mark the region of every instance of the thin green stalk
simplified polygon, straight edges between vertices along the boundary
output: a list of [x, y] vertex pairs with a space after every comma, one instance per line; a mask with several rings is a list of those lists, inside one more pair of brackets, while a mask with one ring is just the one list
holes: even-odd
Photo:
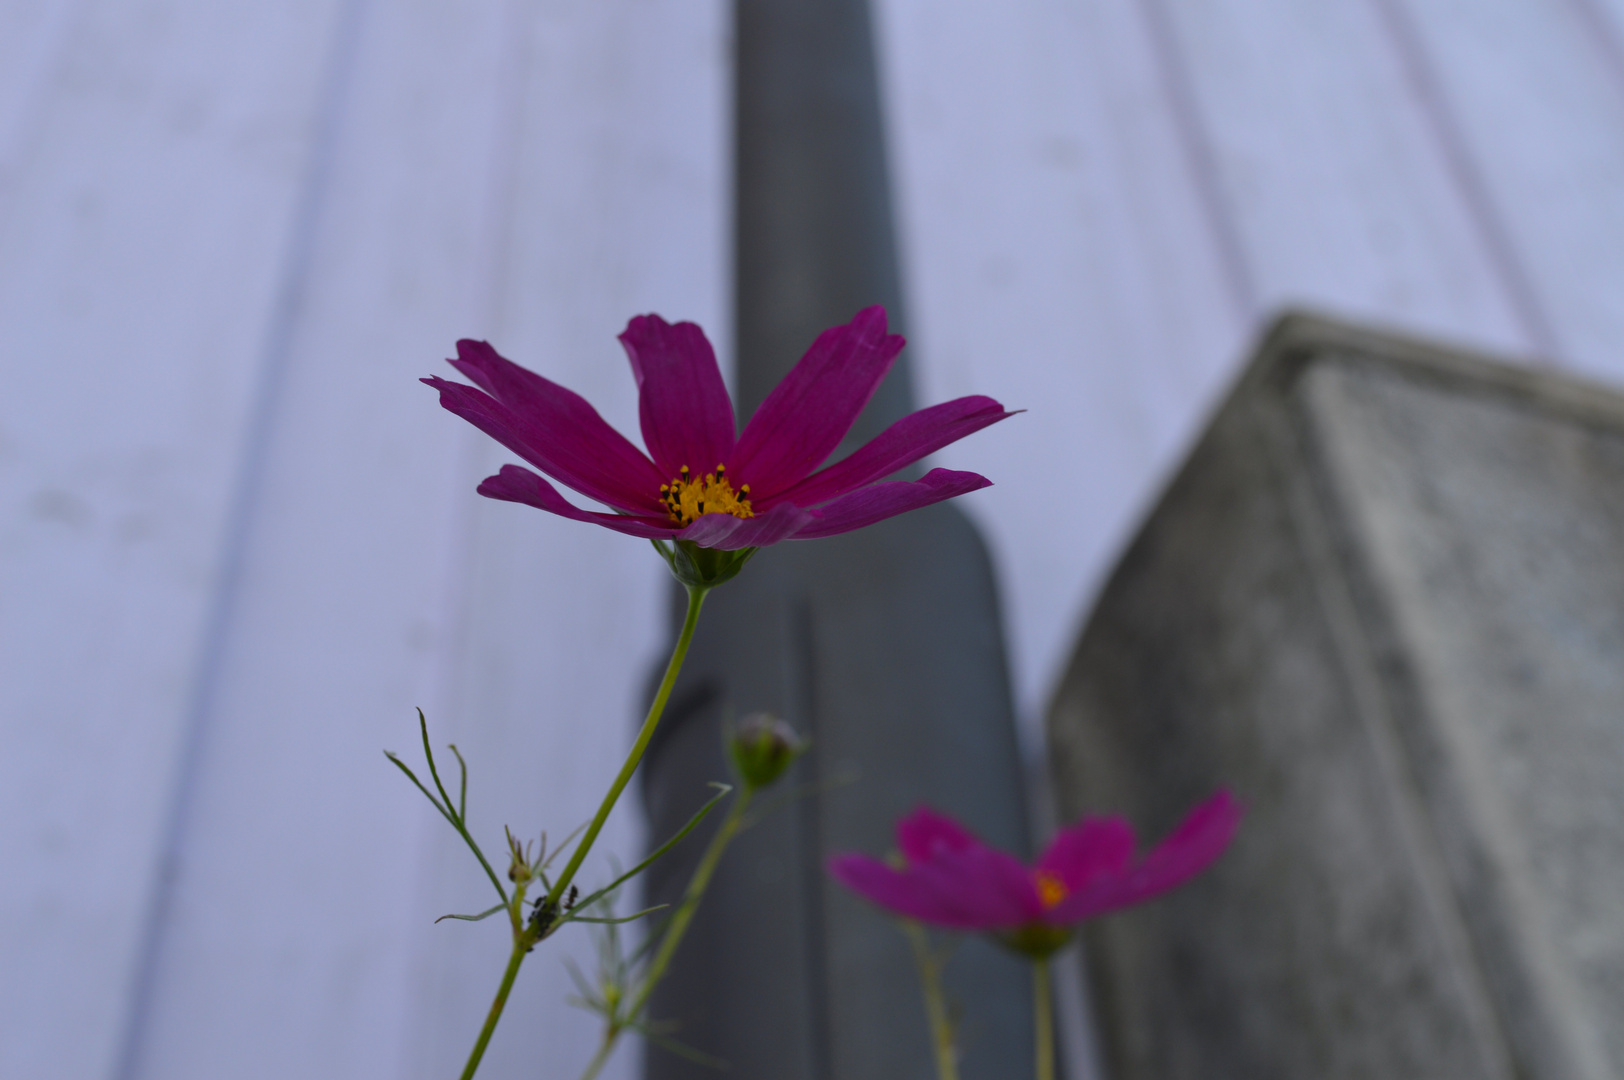
[[687, 585], [688, 605], [682, 629], [651, 707], [630, 753], [569, 861], [547, 895], [545, 909], [557, 910], [559, 900], [564, 894], [629, 780], [635, 771], [660, 720], [688, 651], [708, 589]]
[[904, 919], [901, 924], [911, 943], [920, 975], [922, 989], [931, 1032], [933, 1051], [938, 1080], [958, 1080], [956, 1038], [940, 979], [942, 962], [933, 952], [927, 932], [919, 923]]
[[530, 947], [516, 936], [513, 950], [501, 983], [486, 1020], [461, 1076], [461, 1080], [471, 1080], [477, 1069], [503, 1010], [521, 964]]
[[[649, 712], [629, 755], [566, 866], [539, 907], [541, 911], [560, 912], [561, 900], [626, 785], [635, 771], [660, 720], [688, 651], [708, 589], [689, 586], [687, 611], [682, 629]], [[523, 890], [519, 888], [508, 905], [513, 929], [514, 949], [492, 1007], [460, 1079], [471, 1080], [500, 1018], [519, 968], [530, 949], [550, 928], [543, 923], [526, 924], [523, 915]]]
[[612, 1051], [617, 1042], [620, 1029], [616, 1028], [606, 1032], [599, 1049], [582, 1075], [581, 1080], [595, 1080], [602, 1068], [609, 1058]]
[[611, 1017], [599, 1049], [579, 1080], [595, 1080], [626, 1028], [636, 1024], [654, 988], [661, 980], [692, 919], [724, 852], [740, 829], [753, 794], [753, 788], [745, 784], [740, 789], [723, 821], [707, 847], [686, 888], [682, 900], [663, 933], [657, 952], [645, 970], [637, 994], [624, 1015]]
[[634, 1019], [639, 1016], [654, 988], [662, 978], [691, 921], [726, 848], [737, 833], [754, 792], [748, 785], [743, 785], [693, 873], [680, 904], [663, 935], [659, 948], [645, 971], [638, 994], [627, 1014]]
[[1052, 993], [1048, 959], [1040, 959], [1033, 962], [1036, 1051], [1036, 1080], [1055, 1080], [1055, 1056]]

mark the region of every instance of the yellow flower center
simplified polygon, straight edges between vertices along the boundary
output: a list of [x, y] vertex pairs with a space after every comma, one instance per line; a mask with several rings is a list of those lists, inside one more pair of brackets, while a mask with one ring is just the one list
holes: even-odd
[[736, 493], [725, 474], [725, 465], [719, 464], [713, 471], [694, 478], [685, 464], [669, 484], [660, 485], [661, 497], [673, 522], [684, 527], [706, 513], [724, 513], [741, 518], [754, 517], [750, 499], [750, 486], [746, 483]]
[[1066, 886], [1056, 875], [1043, 871], [1039, 871], [1034, 874], [1034, 881], [1042, 904], [1045, 910], [1055, 907], [1069, 894], [1069, 890]]

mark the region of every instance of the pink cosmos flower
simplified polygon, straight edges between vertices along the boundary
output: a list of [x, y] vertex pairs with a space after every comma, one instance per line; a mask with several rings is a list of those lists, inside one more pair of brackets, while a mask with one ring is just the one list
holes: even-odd
[[979, 429], [1012, 415], [987, 396], [966, 397], [912, 413], [836, 464], [818, 469], [841, 441], [904, 347], [901, 336], [887, 334], [885, 309], [875, 306], [824, 332], [736, 435], [734, 411], [711, 346], [697, 324], [669, 324], [655, 314], [632, 318], [621, 338], [638, 385], [644, 452], [608, 425], [582, 397], [501, 357], [485, 341], [459, 340], [457, 359], [450, 361], [477, 388], [432, 377], [422, 380], [440, 391], [442, 406], [479, 427], [555, 481], [616, 511], [606, 514], [577, 508], [536, 472], [511, 464], [479, 485], [479, 493], [652, 540], [684, 540], [700, 547], [732, 551], [843, 533], [986, 486], [991, 482], [975, 473], [935, 469], [916, 482], [875, 482]]
[[1141, 859], [1134, 859], [1135, 839], [1131, 826], [1121, 817], [1087, 818], [1060, 832], [1032, 868], [1009, 854], [985, 845], [955, 820], [923, 806], [898, 823], [897, 840], [906, 864], [900, 868], [858, 853], [835, 856], [828, 867], [838, 880], [868, 900], [909, 918], [960, 930], [994, 932], [1010, 946], [1041, 957], [1064, 944], [1080, 921], [1152, 898], [1183, 883], [1213, 862], [1231, 842], [1243, 810], [1229, 792], [1221, 791], [1195, 809], [1165, 841]]

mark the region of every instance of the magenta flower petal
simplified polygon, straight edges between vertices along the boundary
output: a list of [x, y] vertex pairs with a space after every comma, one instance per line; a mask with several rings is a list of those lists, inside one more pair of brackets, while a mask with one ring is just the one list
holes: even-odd
[[1073, 894], [1089, 886], [1102, 877], [1120, 874], [1129, 864], [1134, 853], [1135, 839], [1132, 829], [1122, 817], [1088, 818], [1071, 827], [1059, 831], [1036, 865], [1037, 871], [1051, 876]]
[[960, 928], [990, 930], [1019, 926], [1040, 918], [1043, 910], [1035, 885], [1026, 867], [1012, 855], [986, 846], [979, 845], [962, 851], [942, 853], [927, 862], [909, 865], [907, 874], [939, 891], [944, 904], [958, 915]]
[[1132, 865], [1133, 830], [1118, 817], [1088, 819], [1060, 833], [1031, 870], [1007, 853], [988, 847], [955, 820], [923, 807], [898, 824], [898, 841], [907, 861], [901, 869], [862, 856], [844, 855], [830, 861], [829, 870], [843, 883], [875, 903], [909, 917], [957, 929], [995, 932], [1004, 944], [1033, 956], [1046, 956], [1065, 943], [1075, 922], [1143, 900], [1179, 885], [1209, 865], [1231, 841], [1242, 813], [1239, 804], [1228, 792], [1220, 792], [1189, 815], [1176, 831], [1141, 863]]
[[[903, 342], [887, 332], [885, 310], [875, 307], [824, 333], [760, 408], [741, 437], [735, 439], [732, 408], [710, 344], [692, 323], [669, 324], [655, 314], [635, 317], [620, 337], [639, 385], [641, 426], [652, 459], [611, 428], [583, 398], [502, 357], [486, 342], [462, 340], [452, 364], [476, 385], [468, 386], [433, 377], [422, 380], [439, 391], [442, 405], [478, 426], [551, 479], [521, 469], [505, 470], [481, 484], [481, 493], [638, 536], [673, 538], [709, 549], [740, 550], [842, 533], [988, 485], [975, 473], [935, 470], [913, 483], [873, 483], [942, 446], [1010, 415], [991, 398], [969, 397], [921, 411], [900, 421], [843, 461], [808, 479], [839, 443], [890, 368]], [[577, 508], [553, 487], [554, 482], [620, 512], [607, 515]]]
[[[908, 865], [903, 871], [892, 870], [895, 880], [888, 879], [888, 896], [906, 895], [912, 900], [912, 917], [925, 918], [924, 910], [934, 911], [929, 920], [962, 929], [988, 930], [1020, 925], [1041, 915], [1041, 903], [1029, 873], [1017, 858], [987, 846], [954, 819], [927, 807], [920, 807], [898, 823], [897, 838]], [[877, 903], [901, 910], [881, 897], [864, 893]]]
[[686, 465], [696, 474], [707, 472], [728, 461], [735, 448], [735, 424], [733, 408], [711, 346], [699, 326], [689, 322], [669, 324], [655, 314], [633, 318], [619, 338], [629, 358], [639, 390], [640, 422], [645, 445], [667, 481]]
[[892, 482], [876, 484], [851, 493], [819, 509], [817, 520], [797, 534], [797, 539], [812, 539], [851, 531], [897, 515], [988, 486], [991, 482], [979, 474], [935, 468], [917, 482]]
[[458, 341], [459, 358], [451, 363], [486, 391], [489, 397], [464, 386], [436, 378], [422, 380], [440, 391], [442, 406], [475, 424], [555, 479], [589, 497], [619, 508], [642, 513], [663, 513], [657, 488], [666, 479], [647, 457], [606, 422], [582, 397], [504, 359], [485, 342]]
[[568, 449], [537, 438], [537, 434], [521, 416], [495, 399], [471, 387], [433, 377], [420, 380], [439, 390], [442, 407], [462, 417], [531, 463], [555, 476], [586, 496], [633, 513], [656, 513], [664, 511], [656, 499], [640, 498], [641, 490], [589, 465], [583, 469]]
[[1244, 810], [1228, 791], [1221, 791], [1192, 811], [1174, 832], [1137, 865], [1122, 873], [1101, 878], [1093, 885], [1066, 898], [1047, 915], [1051, 922], [1074, 922], [1147, 900], [1184, 883], [1211, 864], [1226, 848], [1235, 834]]
[[982, 845], [981, 841], [955, 820], [928, 807], [921, 806], [897, 824], [898, 847], [911, 864], [924, 862], [943, 852], [959, 852]]
[[801, 360], [763, 402], [742, 433], [728, 468], [740, 481], [751, 485], [757, 499], [767, 500], [803, 479], [834, 451], [889, 370], [905, 341], [899, 336], [887, 334], [885, 309], [875, 306], [860, 312], [850, 323], [824, 331]]
[[829, 872], [844, 885], [871, 902], [907, 917], [941, 925], [960, 926], [961, 915], [945, 902], [933, 884], [927, 884], [880, 861], [860, 854], [849, 854], [833, 857], [828, 864]]
[[894, 423], [878, 436], [842, 460], [816, 473], [773, 498], [791, 501], [803, 506], [813, 506], [887, 476], [964, 437], [1014, 414], [1004, 410], [1001, 404], [989, 397], [973, 396], [958, 399], [918, 411]]
[[597, 524], [622, 533], [648, 539], [670, 539], [677, 532], [668, 523], [656, 519], [592, 512], [575, 507], [544, 479], [527, 469], [512, 464], [503, 466], [498, 474], [486, 478], [477, 488], [478, 493], [490, 498], [529, 505], [573, 520]]
[[678, 539], [690, 540], [702, 547], [730, 550], [767, 546], [795, 536], [809, 523], [815, 520], [813, 513], [788, 503], [781, 503], [765, 514], [745, 519], [719, 513], [702, 515], [686, 528], [676, 534]]
[[1023, 866], [1010, 855], [978, 844], [970, 849], [949, 853], [925, 863], [911, 865], [902, 871], [862, 855], [840, 855], [830, 861], [829, 870], [842, 882], [872, 902], [905, 916], [963, 930], [992, 930], [1018, 926], [1035, 918], [1040, 913], [1040, 902]]

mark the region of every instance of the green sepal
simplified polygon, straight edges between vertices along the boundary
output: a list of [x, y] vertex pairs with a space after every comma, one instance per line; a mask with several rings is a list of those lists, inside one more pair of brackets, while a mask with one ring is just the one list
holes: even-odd
[[1073, 928], [1056, 926], [1040, 922], [1032, 922], [1013, 930], [996, 935], [1001, 944], [1034, 960], [1044, 960], [1070, 943], [1073, 936]]
[[709, 589], [732, 579], [760, 549], [751, 547], [734, 550], [726, 550], [702, 547], [689, 540], [676, 540], [669, 543], [658, 539], [650, 540], [679, 582], [688, 588]]

